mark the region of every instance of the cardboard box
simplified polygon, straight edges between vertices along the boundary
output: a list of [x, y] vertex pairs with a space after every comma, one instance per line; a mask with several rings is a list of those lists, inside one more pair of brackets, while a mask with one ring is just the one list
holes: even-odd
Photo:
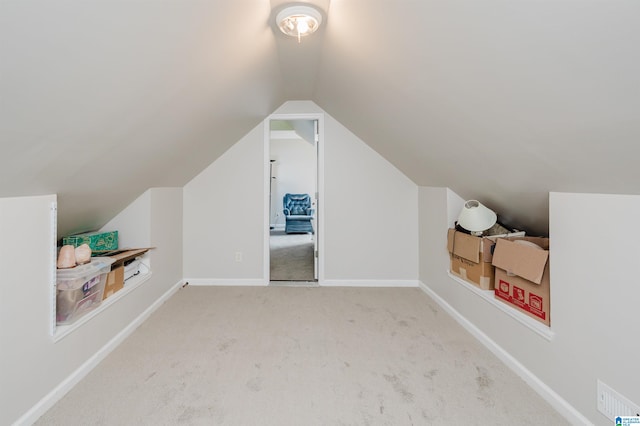
[[495, 267], [495, 297], [499, 300], [512, 306], [533, 318], [545, 324], [550, 326], [550, 287], [549, 264], [549, 239], [536, 237], [521, 237], [513, 239], [498, 239], [494, 250], [492, 263]]
[[108, 258], [109, 257], [114, 260], [113, 266], [116, 267], [121, 265], [128, 260], [133, 259], [139, 256], [141, 256], [152, 248], [137, 248], [135, 249], [125, 249], [109, 254]]
[[121, 265], [114, 268], [112, 266], [112, 270], [107, 275], [105, 284], [103, 300], [107, 298], [123, 288], [124, 286], [124, 265]]
[[494, 290], [494, 268], [492, 264], [492, 254], [496, 239], [508, 236], [524, 236], [524, 232], [520, 232], [500, 235], [476, 237], [453, 229], [448, 230], [447, 246], [450, 256], [450, 269], [451, 273], [475, 285], [484, 290]]
[[62, 243], [64, 245], [71, 245], [77, 247], [83, 244], [88, 244], [92, 251], [93, 252], [106, 252], [116, 250], [118, 249], [118, 231], [114, 231], [110, 232], [106, 232], [102, 233], [96, 232], [73, 235], [64, 237]]
[[124, 287], [125, 275], [125, 268], [124, 264], [128, 261], [142, 255], [147, 252], [151, 248], [141, 248], [137, 249], [126, 249], [112, 253], [108, 258], [113, 262], [111, 265], [111, 270], [107, 275], [104, 291], [103, 300], [110, 296], [111, 296]]

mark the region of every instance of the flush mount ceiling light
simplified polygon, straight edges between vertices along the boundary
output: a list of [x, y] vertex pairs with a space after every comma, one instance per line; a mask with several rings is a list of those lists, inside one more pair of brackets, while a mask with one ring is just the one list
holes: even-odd
[[281, 31], [287, 35], [298, 38], [299, 43], [302, 37], [309, 35], [317, 30], [322, 21], [322, 14], [316, 9], [309, 6], [296, 5], [287, 7], [278, 13], [276, 17], [276, 22]]

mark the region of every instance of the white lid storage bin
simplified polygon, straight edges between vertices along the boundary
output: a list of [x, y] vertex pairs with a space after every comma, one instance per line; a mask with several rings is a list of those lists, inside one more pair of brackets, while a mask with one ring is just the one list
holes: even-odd
[[71, 323], [86, 313], [100, 305], [103, 295], [106, 277], [114, 260], [106, 257], [93, 257], [90, 263], [67, 269], [57, 269], [57, 275], [56, 286], [57, 290], [56, 305], [56, 320], [57, 324], [67, 324]]

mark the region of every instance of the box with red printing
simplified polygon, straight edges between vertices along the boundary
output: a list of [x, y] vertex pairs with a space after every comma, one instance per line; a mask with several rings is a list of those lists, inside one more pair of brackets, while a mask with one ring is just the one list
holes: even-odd
[[495, 267], [495, 288], [494, 292], [497, 299], [514, 307], [531, 317], [545, 324], [550, 326], [550, 287], [549, 264], [549, 239], [537, 237], [523, 237], [514, 239], [498, 239], [493, 254], [492, 263]]
[[[524, 236], [524, 232], [519, 232], [489, 236], [475, 236], [458, 231], [454, 229], [449, 229], [447, 237], [447, 247], [450, 257], [450, 272], [464, 280], [484, 290], [494, 290], [494, 268], [492, 264], [492, 251], [496, 240], [501, 237], [514, 236]], [[503, 229], [508, 232], [506, 228]]]

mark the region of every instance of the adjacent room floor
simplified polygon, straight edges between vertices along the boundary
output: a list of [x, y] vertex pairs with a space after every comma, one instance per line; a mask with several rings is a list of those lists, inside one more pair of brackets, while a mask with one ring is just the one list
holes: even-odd
[[272, 230], [270, 234], [270, 281], [314, 281], [314, 235], [310, 234], [287, 234], [283, 231], [274, 231]]
[[58, 403], [38, 421], [38, 425], [175, 425], [461, 425], [564, 425], [569, 423], [418, 288], [234, 287], [187, 287], [171, 298]]

